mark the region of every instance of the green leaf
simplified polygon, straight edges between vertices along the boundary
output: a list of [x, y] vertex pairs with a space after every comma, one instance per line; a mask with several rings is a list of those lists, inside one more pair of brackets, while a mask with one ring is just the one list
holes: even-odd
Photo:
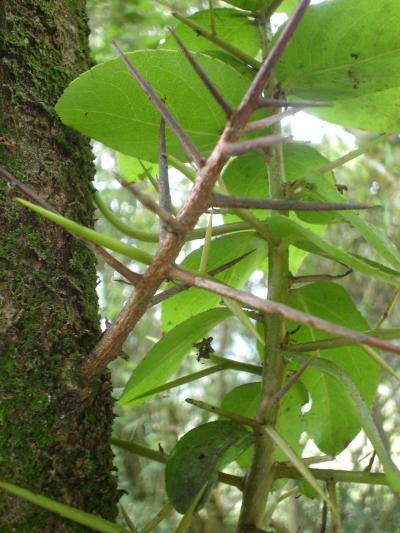
[[[370, 413], [370, 411], [353, 380], [335, 364], [329, 361], [320, 358], [313, 360], [310, 366], [317, 371], [328, 375], [335, 380], [340, 388], [340, 392], [347, 400], [347, 411], [350, 407], [370, 441], [380, 460], [387, 478], [392, 489], [399, 493], [400, 491], [400, 472], [394, 463], [377, 428]], [[305, 356], [296, 356], [296, 358], [302, 365], [305, 360]]]
[[244, 10], [254, 11], [258, 11], [260, 9], [264, 6], [266, 7], [272, 3], [272, 0], [225, 0], [230, 4], [240, 8]]
[[339, 248], [329, 243], [314, 232], [295, 221], [281, 215], [276, 215], [267, 220], [267, 225], [271, 233], [296, 247], [309, 252], [343, 262], [348, 266], [368, 276], [397, 287], [400, 286], [399, 274], [395, 275], [389, 274], [387, 269], [383, 266], [360, 257], [350, 254]]
[[333, 108], [324, 108], [309, 110], [307, 112], [327, 121], [347, 127], [370, 131], [378, 132], [397, 133], [400, 129], [400, 87], [393, 88], [349, 99], [335, 100]]
[[90, 514], [80, 510], [61, 503], [41, 495], [36, 494], [28, 490], [4, 481], [0, 481], [0, 488], [22, 499], [49, 511], [59, 515], [62, 517], [102, 533], [129, 533], [129, 531], [118, 525], [110, 522], [98, 516]]
[[60, 225], [70, 232], [79, 235], [88, 241], [119, 253], [125, 256], [145, 264], [150, 264], [153, 258], [150, 254], [130, 245], [128, 245], [113, 238], [102, 234], [55, 213], [51, 211], [42, 208], [23, 199], [17, 199], [18, 202], [48, 219]]
[[[258, 268], [261, 261], [265, 254], [265, 243], [252, 232], [240, 232], [240, 233], [228, 235], [212, 240], [206, 269], [210, 270], [234, 260], [247, 252], [254, 251], [230, 268], [216, 275], [216, 279], [236, 288], [243, 286], [252, 272]], [[220, 296], [204, 290], [191, 288], [163, 302], [162, 307], [162, 325], [164, 331], [168, 331], [184, 320], [203, 311], [217, 306], [220, 300]], [[187, 255], [180, 266], [193, 270], [199, 269], [203, 247], [201, 247]]]
[[159, 340], [150, 350], [133, 372], [119, 400], [121, 404], [139, 405], [149, 400], [152, 396], [142, 396], [147, 392], [164, 383], [178, 370], [184, 356], [191, 350], [193, 343], [202, 338], [211, 329], [220, 322], [232, 315], [228, 310], [219, 308], [210, 310], [195, 316], [180, 324]]
[[[219, 38], [238, 48], [252, 57], [256, 56], [260, 48], [260, 41], [257, 26], [249, 21], [249, 19], [240, 12], [235, 9], [223, 8], [216, 8], [214, 12], [216, 33]], [[202, 52], [209, 55], [213, 55], [216, 51], [220, 51], [220, 48], [209, 40], [197, 34], [190, 28], [181, 22], [174, 30], [189, 50], [193, 52]], [[209, 9], [198, 12], [187, 18], [211, 32]], [[166, 40], [162, 47], [175, 50], [179, 48], [174, 38], [170, 35]]]
[[[251, 152], [250, 153], [242, 155], [230, 161], [223, 172], [223, 179], [226, 187], [230, 194], [244, 197], [263, 198], [267, 198], [269, 193], [267, 169], [264, 158], [260, 152]], [[283, 149], [285, 172], [285, 177], [287, 181], [294, 181], [303, 177], [310, 172], [318, 170], [330, 161], [320, 154], [316, 149], [301, 143], [291, 143], [283, 145]], [[254, 215], [261, 219], [265, 219], [268, 212], [267, 210], [250, 210]], [[240, 219], [233, 215], [226, 215], [224, 218], [225, 222], [239, 221]]]
[[[230, 194], [245, 197], [264, 198], [268, 197], [268, 178], [265, 163], [261, 155], [257, 151], [237, 157], [229, 162], [223, 174], [224, 182]], [[307, 172], [319, 169], [329, 161], [316, 150], [306, 145], [298, 143], [283, 145], [285, 168], [285, 176], [287, 181], [293, 181], [303, 177]], [[295, 274], [306, 256], [307, 252], [293, 247], [290, 251], [290, 271]], [[264, 210], [251, 210], [254, 215], [263, 220], [268, 212]], [[235, 215], [224, 215], [224, 222], [230, 222], [239, 220]], [[313, 231], [320, 235], [324, 233], [324, 228], [313, 225]], [[290, 218], [297, 218], [292, 212]], [[324, 217], [320, 218], [325, 221]]]
[[[129, 72], [120, 58], [96, 66], [73, 81], [68, 87], [56, 105], [56, 110], [62, 121], [82, 133], [103, 143], [119, 152], [152, 162], [157, 162], [160, 116]], [[209, 92], [191, 66], [182, 56], [181, 52], [166, 50], [149, 50], [130, 53], [126, 54], [130, 60], [166, 103], [168, 107], [197, 148], [205, 155], [212, 149], [226, 121], [224, 113]], [[229, 102], [233, 107], [239, 103], [248, 86], [248, 79], [239, 74], [236, 70], [217, 59], [197, 53], [196, 58], [208, 75], [223, 94], [229, 95]], [[167, 127], [167, 147], [169, 153], [182, 160], [187, 159], [179, 142]]]
[[398, 29], [400, 20], [397, 0], [336, 0], [309, 7], [298, 29], [291, 40], [278, 65], [276, 72], [278, 79], [282, 82], [287, 93], [306, 98], [316, 98], [320, 100], [343, 100], [383, 91], [400, 86], [400, 71], [398, 67], [400, 59], [400, 46], [398, 38]]
[[284, 2], [278, 7], [277, 12], [282, 12], [288, 14], [290, 14], [295, 8], [298, 4], [298, 0], [284, 0]]
[[[135, 182], [142, 181], [148, 179], [146, 174], [139, 160], [137, 159], [121, 153], [117, 153], [117, 159], [119, 171], [120, 174], [125, 181], [131, 182]], [[147, 161], [142, 161], [142, 163], [149, 172], [155, 179], [158, 174], [158, 165]]]
[[[280, 432], [287, 442], [299, 453], [301, 449], [299, 442], [301, 434], [304, 430], [304, 423], [302, 419], [301, 407], [308, 401], [308, 395], [306, 390], [302, 383], [298, 382], [285, 394], [280, 403], [279, 422]], [[221, 408], [241, 415], [250, 418], [254, 419], [260, 402], [261, 387], [259, 382], [241, 385], [231, 390], [224, 398], [221, 404]], [[238, 464], [243, 468], [247, 468], [250, 464], [251, 458], [251, 450], [246, 450], [237, 460]], [[287, 459], [278, 449], [275, 458], [278, 462]]]
[[[334, 456], [344, 449], [360, 430], [359, 420], [349, 407], [347, 398], [342, 394], [340, 387], [334, 379], [322, 373], [312, 369], [307, 369], [301, 379], [312, 397], [312, 409], [304, 415], [305, 429], [321, 450], [330, 455]], [[307, 285], [294, 291], [289, 300], [289, 305], [293, 307], [343, 326], [349, 326], [356, 331], [365, 331], [369, 329], [368, 324], [359, 312], [344, 288], [333, 282], [324, 281]], [[321, 355], [324, 359], [332, 361], [349, 376], [358, 388], [366, 403], [372, 405], [379, 379], [379, 367], [364, 350], [361, 346], [346, 346], [321, 351]], [[327, 336], [324, 332], [302, 326], [291, 338], [291, 343], [302, 343], [321, 340]], [[289, 324], [289, 330], [296, 326]]]
[[[250, 152], [250, 153], [242, 155], [230, 161], [224, 170], [222, 176], [225, 185], [230, 194], [244, 197], [261, 198], [267, 198], [269, 189], [268, 184], [268, 178], [266, 165], [263, 157], [260, 152]], [[268, 213], [268, 210], [256, 210], [254, 209], [249, 211], [260, 219], [265, 219]], [[235, 215], [224, 215], [224, 223], [241, 221], [241, 219]]]
[[[255, 437], [241, 425], [227, 421], [213, 421], [197, 427], [185, 434], [178, 442], [172, 451], [167, 462], [165, 473], [166, 489], [169, 498], [178, 512], [185, 513], [193, 500], [205, 484], [212, 486], [217, 479], [218, 471], [234, 460], [249, 446], [253, 443]], [[198, 508], [203, 506], [206, 502], [204, 497]]]
[[[357, 212], [347, 211], [337, 215], [341, 219], [350, 223], [353, 227], [357, 229], [362, 236], [372, 247], [379, 255], [383, 259], [384, 259], [395, 268], [400, 269], [400, 254], [394, 243], [392, 243], [381, 229], [368, 223]], [[326, 173], [323, 177], [319, 173], [312, 172], [305, 174], [308, 184], [312, 186], [312, 191], [310, 192], [309, 199], [314, 200], [319, 200], [338, 203], [344, 202], [344, 198], [338, 191], [335, 185]]]

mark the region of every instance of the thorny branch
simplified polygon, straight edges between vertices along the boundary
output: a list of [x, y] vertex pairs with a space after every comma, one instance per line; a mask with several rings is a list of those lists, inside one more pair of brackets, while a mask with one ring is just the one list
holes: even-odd
[[[155, 293], [162, 283], [175, 268], [171, 269], [189, 233], [193, 229], [199, 218], [209, 207], [214, 186], [222, 169], [230, 157], [229, 146], [238, 140], [240, 132], [249, 120], [253, 112], [257, 109], [259, 100], [273, 70], [306, 10], [310, 0], [302, 0], [272, 49], [260, 68], [238, 108], [227, 121], [225, 128], [209, 157], [204, 161], [199, 153], [165, 105], [156, 94], [154, 90], [144, 79], [117, 45], [114, 46], [130, 72], [181, 142], [187, 153], [197, 166], [196, 179], [185, 203], [177, 217], [177, 221], [183, 229], [179, 234], [168, 233], [165, 238], [152, 263], [147, 269], [116, 320], [105, 333], [82, 367], [82, 374], [89, 381], [101, 373], [109, 362], [119, 353], [123, 343], [138, 321], [142, 317]], [[268, 143], [264, 138], [262, 148], [268, 147]], [[282, 142], [276, 139], [274, 137], [273, 142]]]
[[[134, 285], [135, 289], [116, 320], [107, 330], [82, 367], [82, 374], [88, 382], [101, 373], [109, 362], [119, 354], [123, 343], [153, 300], [155, 293], [165, 280], [173, 278], [182, 282], [187, 286], [195, 286], [235, 300], [249, 307], [265, 313], [277, 314], [307, 326], [315, 328], [360, 344], [366, 344], [400, 354], [400, 347], [381, 339], [345, 328], [273, 301], [265, 301], [249, 293], [237, 290], [209, 278], [200, 276], [175, 266], [174, 262], [186, 240], [200, 217], [212, 204], [214, 186], [222, 169], [228, 160], [231, 146], [236, 144], [242, 131], [253, 113], [262, 104], [261, 95], [272, 71], [307, 7], [309, 0], [302, 0], [268, 57], [266, 58], [238, 109], [230, 117], [220, 138], [209, 157], [204, 161], [164, 104], [131, 64], [121, 50], [116, 47], [132, 74], [152, 101], [164, 120], [168, 123], [191, 157], [198, 165], [195, 182], [183, 207], [176, 218], [168, 212], [170, 226], [176, 226], [177, 232], [168, 231], [152, 263], [142, 275], [136, 274], [117, 261], [101, 247], [89, 244], [90, 248], [105, 259], [117, 271], [125, 277]], [[13, 186], [17, 187], [36, 203], [47, 209], [54, 211], [53, 207], [3, 169], [0, 169], [0, 176]], [[264, 138], [261, 143], [263, 147], [267, 146], [269, 141]], [[283, 142], [284, 138], [278, 140], [273, 137], [270, 142]], [[86, 389], [84, 396], [90, 393], [90, 389]]]

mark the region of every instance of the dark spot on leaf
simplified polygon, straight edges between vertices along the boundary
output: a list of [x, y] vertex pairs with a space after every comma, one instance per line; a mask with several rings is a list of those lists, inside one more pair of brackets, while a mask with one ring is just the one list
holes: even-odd
[[199, 454], [197, 458], [200, 459], [204, 459], [205, 458], [205, 454], [204, 453], [200, 453], [202, 454]]
[[353, 52], [354, 53], [350, 53], [350, 56], [355, 60], [357, 60], [359, 58], [360, 54]]
[[353, 71], [351, 70], [348, 71], [348, 76], [350, 81], [353, 88], [354, 89], [358, 89], [360, 85], [360, 82], [356, 77]]

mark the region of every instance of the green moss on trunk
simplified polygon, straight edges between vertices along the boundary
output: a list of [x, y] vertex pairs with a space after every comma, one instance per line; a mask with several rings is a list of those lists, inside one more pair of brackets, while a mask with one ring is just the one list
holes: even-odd
[[[108, 376], [102, 378], [96, 394], [86, 403], [80, 402], [76, 385], [78, 369], [100, 334], [96, 291], [95, 259], [86, 248], [59, 228], [12, 202], [13, 192], [0, 182], [0, 300], [1, 310], [0, 333], [0, 478], [25, 487], [109, 519], [115, 518], [117, 497], [116, 482], [112, 472], [112, 455], [108, 444], [112, 420], [112, 402]], [[88, 34], [84, 0], [5, 0], [0, 7], [0, 44], [2, 56], [0, 98], [0, 164], [39, 192], [62, 212], [73, 212], [77, 220], [90, 225], [93, 221], [93, 208], [91, 199], [92, 155], [87, 141], [61, 125], [53, 111], [53, 106], [70, 80], [89, 67]], [[80, 532], [87, 530], [2, 493], [0, 497], [0, 532]]]

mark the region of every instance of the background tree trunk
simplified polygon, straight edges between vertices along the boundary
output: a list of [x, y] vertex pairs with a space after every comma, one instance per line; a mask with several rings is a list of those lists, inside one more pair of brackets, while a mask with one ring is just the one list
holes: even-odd
[[[1, 306], [0, 341], [0, 478], [109, 519], [115, 518], [118, 493], [112, 470], [112, 455], [108, 444], [112, 420], [112, 402], [108, 376], [100, 380], [97, 393], [83, 405], [77, 394], [77, 369], [100, 335], [94, 258], [86, 248], [54, 224], [48, 222], [12, 201], [12, 193], [4, 183], [0, 183], [0, 298]], [[94, 223], [90, 181], [93, 175], [92, 155], [87, 141], [61, 125], [52, 108], [68, 82], [89, 67], [88, 31], [84, 0], [3, 0], [0, 6], [1, 83], [0, 88], [0, 164], [38, 192], [67, 216], [89, 225]], [[54, 533], [79, 532], [87, 530], [2, 493], [0, 497], [0, 532]]]

